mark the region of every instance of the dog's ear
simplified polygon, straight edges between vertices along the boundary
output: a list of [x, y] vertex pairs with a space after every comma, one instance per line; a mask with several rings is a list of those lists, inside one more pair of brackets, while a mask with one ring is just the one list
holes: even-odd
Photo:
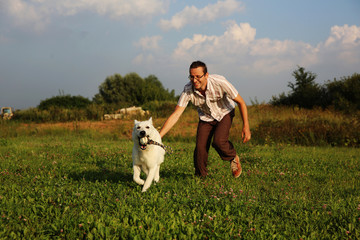
[[151, 119], [147, 120], [152, 124], [153, 124], [152, 119], [152, 117], [149, 118]]
[[134, 121], [135, 126], [138, 122], [137, 120], [134, 120]]

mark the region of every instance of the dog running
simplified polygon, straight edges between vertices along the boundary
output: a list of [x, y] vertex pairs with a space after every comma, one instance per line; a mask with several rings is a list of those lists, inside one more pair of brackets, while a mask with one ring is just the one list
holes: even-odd
[[[160, 135], [153, 125], [152, 118], [148, 119], [150, 120], [144, 121], [134, 121], [134, 126], [132, 134], [133, 146], [132, 154], [133, 164], [133, 179], [138, 185], [143, 185], [142, 192], [146, 192], [151, 185], [153, 181], [158, 182], [160, 178], [160, 166], [164, 160], [165, 150], [161, 147], [162, 143]], [[139, 177], [142, 170], [147, 176], [145, 181]], [[155, 144], [148, 144], [150, 143], [157, 143]]]

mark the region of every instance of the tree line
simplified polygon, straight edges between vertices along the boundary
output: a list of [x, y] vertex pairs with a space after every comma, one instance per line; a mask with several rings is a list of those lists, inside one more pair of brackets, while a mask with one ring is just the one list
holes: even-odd
[[[124, 76], [117, 74], [107, 77], [99, 86], [99, 92], [94, 96], [92, 100], [81, 96], [76, 96], [66, 95], [62, 92], [57, 96], [50, 98], [41, 101], [37, 108], [33, 108], [15, 112], [14, 119], [43, 122], [50, 121], [98, 120], [101, 120], [104, 114], [113, 112], [119, 109], [134, 106], [142, 106], [144, 110], [149, 110], [154, 117], [167, 117], [175, 107], [178, 96], [175, 96], [175, 91], [166, 89], [155, 75], [150, 75], [142, 79], [137, 73], [130, 73]], [[288, 86], [291, 90], [288, 94], [282, 93], [277, 96], [273, 96], [269, 103], [270, 105], [279, 106], [295, 106], [310, 109], [317, 107], [326, 108], [333, 108], [348, 113], [360, 110], [360, 74], [356, 73], [348, 77], [344, 77], [339, 80], [328, 81], [321, 85], [315, 82], [317, 75], [309, 71], [302, 67], [298, 67], [291, 75], [295, 78], [295, 82], [288, 82]]]
[[[154, 101], [159, 102], [176, 101], [175, 91], [166, 89], [155, 75], [150, 75], [145, 78], [141, 78], [137, 73], [129, 73], [123, 77], [119, 74], [115, 74], [106, 78], [104, 82], [100, 84], [98, 93], [94, 96], [92, 101], [81, 96], [60, 95], [41, 101], [38, 107], [41, 110], [48, 110], [53, 107], [60, 107], [68, 109], [75, 109], [73, 108], [83, 109], [92, 104], [101, 105], [109, 112], [121, 108], [132, 106], [145, 106]], [[276, 106], [296, 106], [309, 109], [316, 107], [326, 108], [330, 107], [347, 112], [360, 110], [360, 74], [356, 73], [348, 77], [344, 77], [339, 80], [335, 79], [332, 81], [328, 80], [325, 84], [321, 85], [315, 82], [317, 76], [315, 73], [308, 71], [303, 67], [299, 67], [291, 74], [295, 78], [295, 82], [288, 82], [288, 86], [291, 90], [288, 94], [282, 93], [277, 96], [273, 96], [269, 103]]]
[[142, 106], [144, 110], [149, 110], [155, 118], [163, 115], [167, 115], [176, 107], [177, 96], [175, 96], [175, 91], [166, 89], [155, 75], [150, 75], [145, 78], [141, 78], [137, 73], [130, 73], [124, 76], [117, 74], [108, 77], [99, 85], [99, 91], [91, 100], [80, 95], [76, 96], [66, 95], [61, 90], [59, 95], [40, 101], [40, 104], [35, 108], [31, 108], [24, 110], [17, 110], [13, 119], [25, 121], [45, 122], [52, 121], [60, 122], [88, 120], [102, 120], [104, 115], [108, 113], [112, 113], [119, 109], [134, 106]]
[[329, 80], [322, 85], [315, 82], [317, 75], [309, 71], [306, 71], [304, 67], [297, 66], [299, 67], [291, 74], [295, 79], [295, 83], [291, 82], [288, 82], [288, 86], [291, 90], [288, 94], [282, 93], [278, 96], [273, 96], [270, 102], [270, 104], [277, 106], [296, 106], [303, 108], [311, 109], [315, 107], [327, 108], [331, 107], [348, 113], [355, 111], [360, 110], [360, 74], [355, 73], [351, 76], [347, 77], [343, 77], [339, 80], [335, 79], [332, 81]]
[[[110, 112], [117, 109], [132, 106], [153, 106], [152, 102], [169, 102], [178, 100], [174, 90], [165, 89], [163, 85], [155, 75], [150, 75], [146, 78], [142, 78], [136, 73], [130, 73], [124, 76], [117, 74], [107, 77], [104, 82], [100, 84], [98, 93], [93, 97], [92, 101], [81, 96], [72, 96], [63, 94], [41, 101], [38, 107], [41, 110], [48, 110], [54, 107], [60, 107], [68, 109], [84, 109], [93, 104], [99, 105], [105, 108], [106, 111]], [[288, 87], [291, 89], [288, 94], [282, 93], [277, 96], [273, 96], [269, 103], [276, 106], [296, 106], [302, 108], [311, 109], [315, 107], [327, 108], [332, 107], [338, 110], [349, 112], [353, 111], [360, 110], [360, 74], [355, 73], [351, 76], [343, 77], [339, 80], [335, 79], [332, 81], [329, 80], [322, 85], [315, 82], [317, 76], [315, 73], [308, 71], [303, 67], [298, 66], [291, 75], [295, 78], [295, 82], [288, 82]]]
[[175, 91], [166, 89], [155, 75], [150, 75], [145, 78], [141, 78], [137, 73], [129, 73], [123, 77], [119, 74], [115, 74], [106, 78], [104, 82], [100, 84], [98, 93], [93, 97], [92, 101], [81, 96], [77, 96], [65, 95], [63, 94], [41, 101], [38, 107], [41, 110], [48, 110], [54, 107], [59, 107], [69, 109], [86, 109], [89, 105], [94, 104], [104, 107], [109, 112], [122, 108], [133, 106], [142, 106], [147, 103], [154, 101], [176, 101]]

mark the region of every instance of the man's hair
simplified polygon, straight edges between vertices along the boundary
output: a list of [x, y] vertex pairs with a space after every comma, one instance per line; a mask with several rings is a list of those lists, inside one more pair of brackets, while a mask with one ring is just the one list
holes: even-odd
[[190, 70], [191, 69], [201, 67], [203, 68], [203, 71], [205, 75], [207, 72], [207, 67], [205, 63], [200, 61], [195, 61], [190, 65], [189, 72]]

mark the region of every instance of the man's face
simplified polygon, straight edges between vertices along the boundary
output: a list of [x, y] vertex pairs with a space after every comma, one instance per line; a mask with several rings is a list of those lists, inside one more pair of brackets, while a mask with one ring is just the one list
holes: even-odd
[[207, 83], [208, 73], [204, 74], [202, 66], [197, 68], [191, 68], [190, 71], [190, 80], [192, 83], [195, 89], [200, 90], [201, 90], [205, 91], [206, 89]]

